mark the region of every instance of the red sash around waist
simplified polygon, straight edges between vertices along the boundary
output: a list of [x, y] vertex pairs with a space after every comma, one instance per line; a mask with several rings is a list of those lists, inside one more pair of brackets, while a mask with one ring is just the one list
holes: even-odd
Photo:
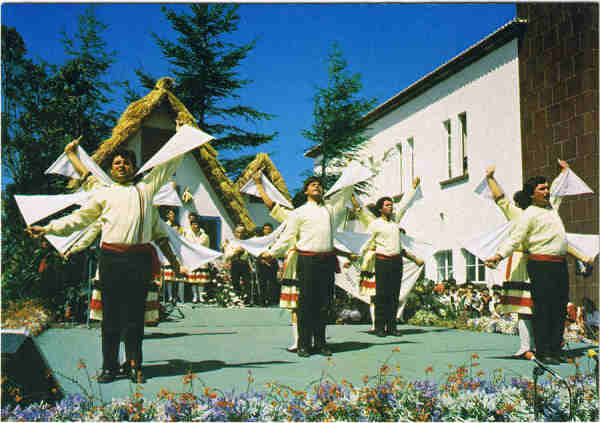
[[108, 243], [104, 242], [101, 244], [101, 248], [111, 251], [121, 253], [147, 253], [151, 254], [152, 258], [152, 277], [156, 277], [160, 276], [161, 268], [157, 253], [155, 249], [152, 244], [148, 243], [142, 244], [134, 244], [112, 243]]
[[320, 258], [325, 258], [333, 256], [336, 258], [336, 273], [340, 273], [341, 269], [337, 257], [335, 250], [334, 251], [324, 252], [318, 252], [304, 251], [296, 249], [298, 255], [303, 256], [313, 257]]
[[567, 259], [565, 255], [553, 255], [533, 254], [529, 254], [528, 259], [531, 260], [536, 261], [557, 262], [563, 262]]
[[376, 253], [376, 255], [375, 255], [377, 260], [391, 261], [395, 261], [403, 259], [402, 258], [402, 254], [391, 255], [387, 255]]

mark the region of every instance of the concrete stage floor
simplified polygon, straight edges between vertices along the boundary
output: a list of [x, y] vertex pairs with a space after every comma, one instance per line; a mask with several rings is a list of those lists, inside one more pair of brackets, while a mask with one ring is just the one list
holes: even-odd
[[[170, 316], [170, 320], [145, 330], [143, 371], [147, 379], [141, 391], [146, 398], [155, 397], [163, 388], [173, 392], [185, 392], [190, 387], [183, 385], [183, 377], [190, 370], [195, 373], [194, 390], [199, 394], [203, 385], [219, 390], [241, 392], [247, 389], [249, 371], [254, 379], [253, 390], [264, 391], [266, 382], [276, 382], [304, 391], [321, 378], [338, 381], [345, 379], [357, 385], [362, 383], [363, 376], [374, 376], [384, 363], [409, 380], [428, 378], [437, 382], [444, 381], [450, 365], [456, 366], [470, 362], [472, 354], [478, 353], [480, 365], [474, 369], [473, 375], [481, 370], [489, 374], [499, 367], [506, 378], [521, 376], [531, 378], [534, 362], [513, 359], [509, 356], [518, 349], [519, 340], [517, 336], [473, 332], [442, 328], [399, 325], [402, 336], [381, 338], [368, 334], [369, 325], [330, 325], [327, 329], [328, 342], [333, 353], [331, 360], [317, 354], [305, 359], [286, 351], [291, 342], [290, 313], [286, 310], [275, 308], [224, 309], [206, 306], [186, 304], [177, 308]], [[89, 390], [88, 379], [84, 371], [77, 368], [80, 360], [84, 360], [91, 375], [97, 374], [101, 365], [100, 331], [99, 327], [50, 328], [37, 338], [36, 342], [66, 393], [82, 391], [68, 378], [73, 378]], [[127, 380], [119, 380], [109, 384], [92, 383], [93, 391], [97, 394], [99, 389], [104, 400], [127, 397], [136, 387]], [[564, 376], [574, 374], [575, 368], [571, 363], [551, 367]], [[592, 346], [584, 344], [568, 344], [573, 356], [582, 354]], [[426, 376], [425, 368], [433, 366], [433, 373]]]

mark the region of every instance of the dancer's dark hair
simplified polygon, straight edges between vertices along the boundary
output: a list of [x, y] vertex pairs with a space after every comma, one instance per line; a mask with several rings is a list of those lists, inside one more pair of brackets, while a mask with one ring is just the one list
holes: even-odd
[[526, 209], [532, 202], [531, 197], [535, 191], [536, 187], [541, 184], [547, 183], [547, 179], [542, 176], [536, 176], [528, 179], [525, 183], [522, 190], [518, 191], [514, 194], [513, 199], [516, 205], [522, 209]]

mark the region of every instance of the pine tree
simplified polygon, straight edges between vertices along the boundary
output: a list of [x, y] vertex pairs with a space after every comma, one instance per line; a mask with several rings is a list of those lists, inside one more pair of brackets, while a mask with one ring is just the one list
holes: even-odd
[[376, 100], [363, 98], [358, 95], [362, 88], [361, 74], [350, 74], [347, 63], [343, 56], [338, 44], [334, 43], [331, 51], [328, 55], [328, 83], [326, 88], [318, 88], [313, 98], [314, 106], [313, 113], [314, 121], [311, 128], [302, 131], [302, 135], [318, 145], [322, 156], [321, 169], [321, 177], [326, 185], [330, 186], [339, 172], [335, 170], [342, 164], [344, 155], [352, 154], [366, 139], [364, 134], [366, 129], [360, 123], [360, 118], [374, 106]]
[[[242, 128], [230, 121], [242, 119], [250, 123], [271, 119], [272, 115], [258, 111], [252, 107], [240, 104], [237, 91], [254, 81], [240, 78], [238, 68], [255, 46], [255, 40], [241, 46], [227, 41], [229, 35], [238, 30], [239, 16], [237, 12], [239, 5], [198, 3], [190, 5], [190, 13], [178, 13], [165, 7], [161, 9], [179, 36], [176, 42], [160, 38], [155, 32], [153, 35], [164, 56], [172, 66], [171, 72], [176, 82], [174, 93], [185, 105], [196, 119], [199, 127], [217, 138], [211, 143], [218, 151], [227, 151], [238, 152], [245, 147], [255, 147], [271, 141], [277, 134], [263, 134]], [[234, 159], [223, 160], [223, 166], [233, 175], [254, 158], [249, 155], [242, 155]], [[153, 89], [156, 79], [139, 69], [136, 72], [143, 87]]]

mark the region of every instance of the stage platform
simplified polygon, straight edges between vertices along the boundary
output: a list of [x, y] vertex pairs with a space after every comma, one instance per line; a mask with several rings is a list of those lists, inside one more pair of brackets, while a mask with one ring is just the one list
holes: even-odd
[[[379, 338], [368, 333], [370, 325], [330, 325], [327, 329], [328, 342], [333, 353], [331, 360], [317, 354], [304, 359], [286, 351], [292, 340], [289, 311], [278, 308], [260, 308], [228, 309], [199, 305], [186, 304], [178, 307], [170, 314], [170, 320], [145, 330], [143, 371], [147, 379], [141, 390], [145, 398], [155, 397], [163, 388], [173, 392], [185, 392], [190, 387], [183, 384], [183, 377], [190, 371], [195, 373], [194, 388], [196, 393], [202, 392], [201, 386], [227, 391], [243, 392], [247, 390], [249, 373], [254, 380], [253, 390], [264, 391], [266, 382], [276, 382], [304, 391], [321, 378], [340, 382], [343, 378], [355, 384], [361, 384], [364, 376], [375, 376], [379, 368], [385, 364], [409, 380], [428, 378], [437, 382], [445, 380], [450, 365], [471, 364], [471, 355], [477, 353], [479, 365], [473, 369], [473, 375], [480, 371], [488, 373], [500, 368], [506, 378], [521, 376], [531, 377], [534, 363], [509, 357], [518, 348], [519, 340], [517, 336], [482, 333], [441, 328], [398, 325], [403, 336]], [[83, 359], [91, 375], [97, 374], [101, 365], [100, 330], [96, 323], [96, 327], [51, 328], [36, 338], [36, 342], [66, 393], [81, 392], [80, 388], [68, 379], [73, 378], [89, 390], [88, 380], [84, 370], [78, 369], [78, 362]], [[93, 392], [105, 400], [130, 396], [136, 387], [125, 379], [108, 384], [91, 383]], [[573, 356], [584, 354], [591, 346], [584, 344], [568, 344]], [[551, 367], [564, 376], [573, 374], [575, 369], [570, 363]], [[426, 375], [425, 371], [431, 365], [434, 371]]]

